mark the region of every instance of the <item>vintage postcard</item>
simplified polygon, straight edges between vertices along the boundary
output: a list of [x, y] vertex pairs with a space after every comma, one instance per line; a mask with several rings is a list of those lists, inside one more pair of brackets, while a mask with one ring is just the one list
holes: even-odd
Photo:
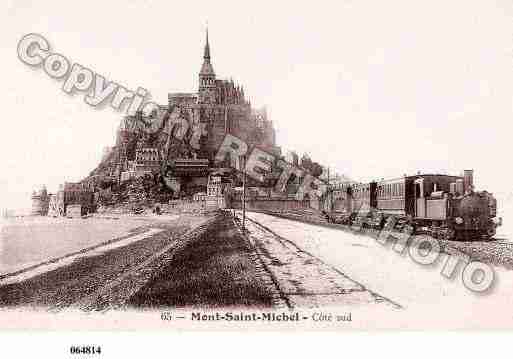
[[[0, 330], [235, 331], [483, 330], [513, 329], [513, 199], [511, 159], [513, 124], [513, 3], [509, 1], [419, 1], [257, 2], [91, 1], [87, 2], [7, 0], [1, 13], [2, 109], [0, 196]], [[70, 354], [99, 354], [101, 346], [70, 346]]]

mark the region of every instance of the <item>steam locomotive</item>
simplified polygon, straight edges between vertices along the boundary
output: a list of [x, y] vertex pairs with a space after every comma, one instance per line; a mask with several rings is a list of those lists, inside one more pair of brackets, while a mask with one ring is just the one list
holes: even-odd
[[497, 202], [493, 195], [486, 191], [475, 192], [473, 185], [473, 170], [465, 170], [463, 176], [453, 176], [437, 174], [422, 174], [361, 184], [352, 184], [345, 187], [344, 210], [345, 216], [337, 217], [332, 214], [327, 217], [332, 222], [345, 223], [369, 228], [382, 229], [387, 221], [394, 221], [395, 229], [412, 233], [425, 233], [437, 238], [452, 240], [483, 240], [490, 239], [496, 234], [496, 228], [502, 224], [502, 218], [497, 218]]

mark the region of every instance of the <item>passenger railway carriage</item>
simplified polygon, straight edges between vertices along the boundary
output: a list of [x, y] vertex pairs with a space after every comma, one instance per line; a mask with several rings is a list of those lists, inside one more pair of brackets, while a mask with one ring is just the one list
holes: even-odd
[[346, 198], [347, 213], [355, 214], [353, 224], [376, 228], [382, 228], [387, 220], [393, 218], [397, 229], [428, 233], [436, 238], [457, 239], [486, 239], [494, 236], [497, 226], [502, 225], [502, 219], [496, 217], [496, 201], [492, 194], [485, 191], [475, 192], [473, 186], [473, 170], [465, 170], [463, 176], [454, 176], [438, 174], [421, 174], [363, 184], [357, 184], [348, 188]]
[[375, 197], [376, 185], [375, 181], [370, 183], [357, 185], [352, 188], [352, 202], [353, 208], [358, 208], [359, 211], [366, 212], [371, 210], [371, 208], [375, 208], [376, 203], [375, 202]]
[[[444, 209], [432, 202], [427, 202], [433, 193], [450, 193], [451, 189], [451, 183], [458, 183], [458, 181], [463, 181], [463, 177], [455, 176], [432, 174], [424, 174], [422, 175], [408, 176], [394, 179], [381, 181], [377, 183], [376, 199], [377, 205], [377, 209], [386, 213], [401, 216], [407, 215], [415, 217], [438, 218], [444, 215]], [[459, 194], [453, 193], [455, 195], [462, 195], [463, 191]]]

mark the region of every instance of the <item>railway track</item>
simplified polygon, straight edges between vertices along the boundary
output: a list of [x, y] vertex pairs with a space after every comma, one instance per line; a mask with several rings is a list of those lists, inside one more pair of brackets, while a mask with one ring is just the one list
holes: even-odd
[[[440, 245], [440, 249], [444, 252], [450, 254], [460, 253], [469, 256], [471, 260], [474, 260], [496, 266], [501, 266], [507, 269], [513, 270], [513, 243], [505, 239], [501, 239], [489, 241], [480, 241], [466, 242], [441, 239], [436, 239]], [[335, 229], [347, 232], [351, 232], [360, 235], [366, 235], [376, 239], [381, 231], [373, 229], [365, 229], [361, 231], [354, 231], [351, 226], [339, 224], [323, 222], [318, 222], [301, 218], [298, 216], [288, 216], [285, 214], [269, 212], [270, 211], [254, 211], [257, 213], [261, 213], [280, 218], [316, 226]], [[415, 237], [423, 236], [430, 237], [426, 234], [414, 236]]]
[[[267, 283], [274, 286], [277, 292], [276, 299], [278, 306], [285, 306], [291, 309], [298, 308], [315, 308], [329, 306], [358, 305], [384, 305], [399, 309], [403, 308], [400, 304], [373, 291], [351, 278], [340, 270], [326, 263], [319, 258], [304, 250], [291, 241], [278, 235], [269, 228], [251, 218], [246, 217], [246, 237], [255, 253], [255, 258], [260, 264], [262, 268], [262, 276], [267, 277]], [[240, 219], [236, 217], [236, 221], [240, 227]]]

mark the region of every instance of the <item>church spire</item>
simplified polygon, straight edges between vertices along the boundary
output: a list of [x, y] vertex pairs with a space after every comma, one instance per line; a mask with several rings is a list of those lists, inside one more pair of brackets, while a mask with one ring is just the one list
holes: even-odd
[[210, 60], [210, 49], [208, 33], [208, 27], [206, 30], [206, 41], [204, 49], [204, 54], [203, 58], [204, 58], [203, 64], [200, 73], [200, 75], [213, 75], [215, 74], [212, 66]]
[[210, 50], [208, 34], [208, 26], [206, 29], [206, 42], [204, 50], [204, 59], [210, 61]]
[[215, 103], [216, 99], [218, 95], [216, 91], [216, 77], [211, 63], [210, 52], [210, 47], [208, 33], [208, 27], [206, 30], [206, 41], [204, 49], [203, 62], [199, 75], [199, 92], [198, 90], [199, 97], [198, 99], [199, 103]]

